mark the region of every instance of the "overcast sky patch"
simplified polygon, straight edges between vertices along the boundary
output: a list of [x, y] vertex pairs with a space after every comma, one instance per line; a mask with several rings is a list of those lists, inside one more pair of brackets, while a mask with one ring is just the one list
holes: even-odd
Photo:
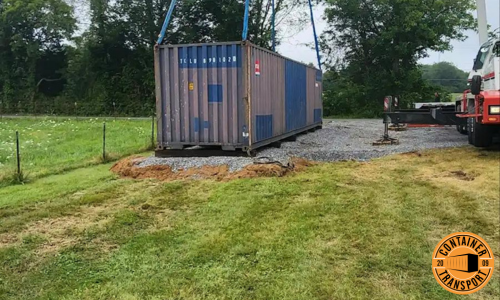
[[[466, 71], [470, 71], [472, 67], [472, 63], [479, 49], [479, 38], [477, 33], [473, 31], [467, 31], [466, 33], [469, 38], [465, 42], [452, 41], [453, 50], [444, 53], [430, 52], [429, 57], [421, 60], [420, 63], [427, 64], [431, 64], [444, 61], [450, 62], [459, 68]], [[287, 57], [307, 63], [314, 63], [317, 67], [317, 61], [315, 51], [311, 47], [314, 43], [312, 27], [310, 24], [305, 29], [292, 37], [284, 39], [278, 48], [278, 52]], [[500, 28], [500, 0], [486, 0], [488, 22], [492, 29]], [[315, 10], [315, 17], [318, 35], [328, 26], [323, 19], [324, 8], [318, 6]]]

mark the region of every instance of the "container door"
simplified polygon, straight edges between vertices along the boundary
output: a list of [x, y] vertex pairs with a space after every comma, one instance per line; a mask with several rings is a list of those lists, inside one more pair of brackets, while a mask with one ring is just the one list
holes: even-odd
[[271, 139], [284, 133], [284, 65], [285, 67], [284, 59], [272, 52], [256, 47], [251, 47], [251, 63], [250, 78], [252, 121], [252, 143], [257, 143]]
[[241, 138], [239, 121], [241, 117], [242, 105], [242, 74], [241, 70], [242, 62], [241, 44], [208, 45], [166, 46], [160, 48], [160, 69], [163, 118], [164, 145], [173, 148], [192, 145], [217, 145], [233, 147], [241, 144]]
[[291, 61], [287, 60], [285, 64], [285, 115], [286, 131], [289, 132], [305, 127], [307, 123], [307, 69], [304, 65]]

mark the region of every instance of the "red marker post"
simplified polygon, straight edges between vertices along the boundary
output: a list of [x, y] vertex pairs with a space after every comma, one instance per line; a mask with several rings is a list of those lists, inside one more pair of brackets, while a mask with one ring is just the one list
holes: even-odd
[[391, 96], [386, 96], [384, 99], [384, 112], [391, 112], [392, 110], [393, 101], [393, 97]]
[[393, 99], [392, 96], [386, 96], [384, 99], [384, 115], [383, 113], [384, 133], [382, 139], [378, 140], [373, 143], [374, 146], [385, 145], [396, 145], [400, 143], [397, 139], [391, 138], [389, 136], [389, 124], [390, 120], [389, 119], [388, 113], [392, 111], [392, 103]]
[[[392, 100], [392, 96], [386, 96], [384, 99], [384, 112], [391, 112]], [[389, 139], [388, 131], [389, 123], [389, 118], [387, 114], [384, 114], [384, 135], [384, 139]]]

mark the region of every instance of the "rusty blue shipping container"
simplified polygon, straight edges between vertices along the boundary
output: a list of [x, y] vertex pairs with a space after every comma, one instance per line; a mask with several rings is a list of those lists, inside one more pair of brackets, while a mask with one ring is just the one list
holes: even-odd
[[158, 150], [169, 149], [180, 149], [191, 146], [219, 146], [224, 150], [252, 150], [314, 128], [322, 127], [322, 74], [319, 70], [286, 58], [274, 52], [256, 46], [248, 42], [195, 44], [185, 45], [159, 45], [155, 50], [155, 65]]

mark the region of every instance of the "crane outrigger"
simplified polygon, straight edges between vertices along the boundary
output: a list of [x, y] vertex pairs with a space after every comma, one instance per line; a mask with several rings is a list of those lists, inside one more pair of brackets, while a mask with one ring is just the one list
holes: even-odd
[[456, 101], [455, 105], [441, 106], [430, 106], [423, 109], [401, 110], [391, 111], [390, 97], [387, 97], [389, 104], [384, 118], [389, 118], [394, 124], [422, 124], [455, 125], [460, 133], [467, 134], [469, 143], [477, 147], [487, 147], [492, 144], [494, 135], [500, 133], [500, 28], [495, 31], [493, 35], [488, 36], [485, 0], [476, 0], [477, 8], [480, 49], [474, 61], [473, 68], [469, 75], [470, 90], [464, 91], [462, 99]]

